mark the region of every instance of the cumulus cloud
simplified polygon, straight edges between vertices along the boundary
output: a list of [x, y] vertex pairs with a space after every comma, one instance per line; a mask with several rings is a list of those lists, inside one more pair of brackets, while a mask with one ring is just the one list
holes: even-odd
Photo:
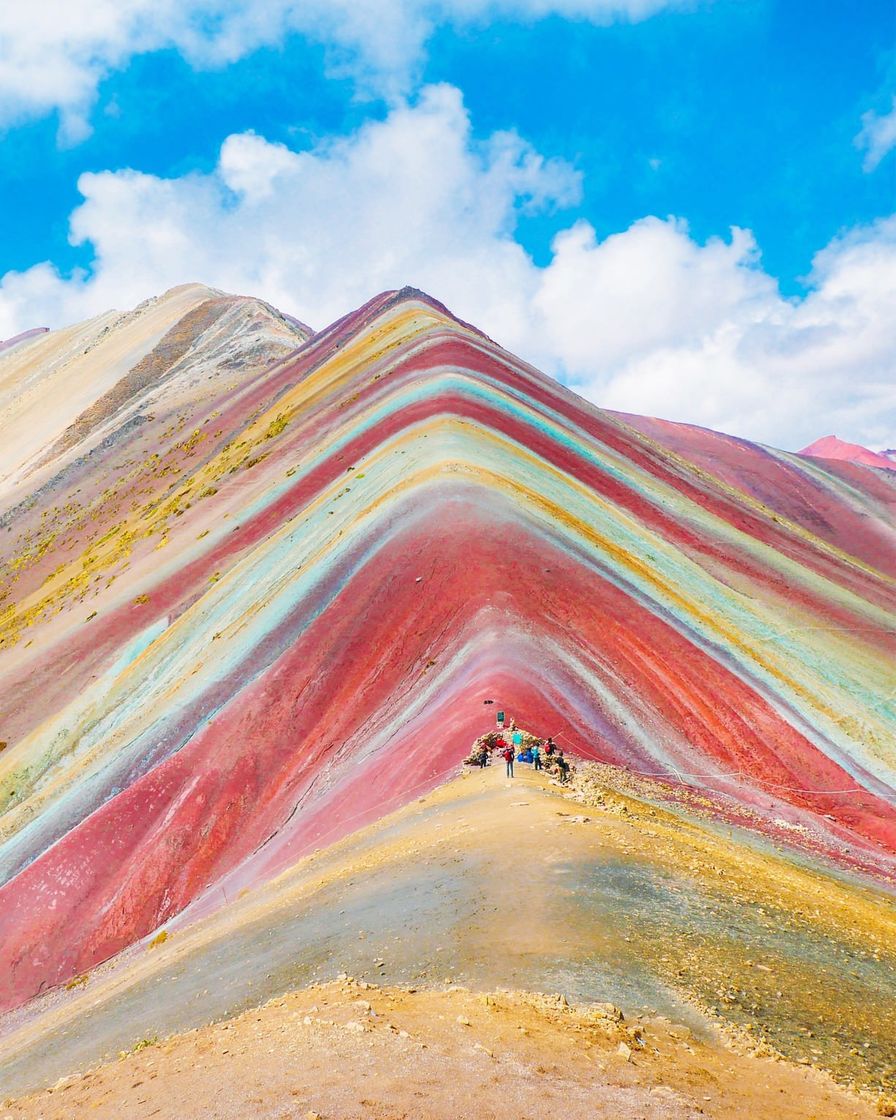
[[679, 218], [646, 217], [601, 241], [587, 222], [572, 222], [554, 239], [552, 256], [543, 268], [535, 264], [514, 235], [520, 213], [572, 207], [580, 198], [580, 176], [565, 162], [546, 158], [515, 133], [496, 133], [483, 142], [475, 140], [458, 90], [445, 85], [425, 88], [416, 103], [396, 105], [385, 119], [300, 153], [250, 132], [227, 138], [214, 172], [167, 180], [129, 170], [83, 175], [78, 183], [85, 202], [71, 215], [71, 239], [93, 247], [93, 271], [64, 279], [46, 262], [0, 281], [0, 338], [41, 323], [55, 326], [113, 307], [128, 307], [175, 284], [196, 278], [219, 288], [258, 295], [320, 327], [382, 290], [412, 284], [429, 291], [505, 345], [604, 406], [695, 422], [782, 446], [795, 448], [828, 431], [873, 446], [896, 444], [896, 217], [833, 241], [816, 256], [806, 297], [787, 300], [763, 268], [752, 233], [736, 228], [701, 245]]
[[331, 71], [353, 75], [364, 90], [395, 98], [407, 92], [421, 62], [427, 38], [437, 24], [481, 22], [499, 16], [529, 21], [553, 14], [600, 23], [621, 19], [642, 20], [662, 8], [687, 6], [688, 0], [41, 0], [40, 4], [2, 3], [0, 12], [0, 127], [59, 110], [63, 141], [78, 142], [89, 130], [88, 118], [100, 81], [135, 55], [165, 48], [178, 49], [195, 67], [222, 66], [296, 32], [328, 46]]
[[896, 96], [894, 94], [890, 111], [880, 115], [871, 110], [862, 115], [862, 128], [856, 138], [856, 145], [866, 151], [863, 163], [865, 171], [874, 171], [881, 161], [896, 145]]
[[580, 198], [580, 176], [568, 163], [544, 158], [515, 133], [495, 133], [484, 143], [474, 142], [460, 92], [445, 85], [426, 88], [416, 103], [395, 108], [384, 122], [371, 122], [349, 137], [326, 140], [313, 151], [297, 153], [249, 132], [225, 140], [215, 172], [167, 180], [132, 171], [83, 174], [78, 183], [85, 200], [71, 217], [71, 240], [77, 244], [91, 243], [95, 256], [93, 271], [64, 281], [47, 265], [5, 277], [0, 288], [0, 335], [14, 331], [28, 310], [55, 323], [92, 314], [110, 306], [125, 307], [192, 276], [226, 289], [258, 294], [286, 308], [301, 307], [306, 320], [324, 324], [380, 290], [412, 282], [450, 298], [516, 334], [521, 293], [537, 279], [528, 257], [513, 235], [517, 215], [525, 209], [570, 205]]
[[891, 311], [896, 302], [896, 218], [887, 219], [835, 241], [816, 255], [804, 298], [784, 299], [774, 280], [761, 269], [752, 234], [734, 228], [729, 240], [697, 245], [681, 222], [648, 218], [601, 243], [575, 230], [556, 239], [554, 261], [545, 271], [538, 301], [554, 334], [555, 358], [577, 389], [608, 407], [688, 421], [787, 447], [800, 447], [820, 433], [849, 431], [854, 439], [874, 446], [889, 445], [896, 433], [896, 323]]

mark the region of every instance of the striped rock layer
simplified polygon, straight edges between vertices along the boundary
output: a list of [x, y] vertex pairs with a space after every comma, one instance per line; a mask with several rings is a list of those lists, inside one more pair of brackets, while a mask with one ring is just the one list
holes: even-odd
[[598, 410], [414, 290], [385, 293], [317, 335], [262, 303], [189, 286], [121, 315], [26, 339], [0, 356], [0, 579], [0, 1011], [14, 1007], [177, 920], [187, 923], [289, 868], [300, 856], [377, 818], [442, 781], [501, 707], [532, 731], [553, 735], [572, 752], [704, 791], [709, 812], [744, 814], [773, 836], [811, 836], [816, 847], [885, 881], [896, 864], [896, 673], [896, 473], [784, 453], [705, 430]]

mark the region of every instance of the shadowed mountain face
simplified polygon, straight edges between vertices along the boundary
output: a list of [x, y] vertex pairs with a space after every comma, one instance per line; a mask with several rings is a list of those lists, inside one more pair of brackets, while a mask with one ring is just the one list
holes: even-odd
[[2, 589], [0, 620], [0, 928], [0, 1009], [10, 1009], [120, 951], [176, 917], [193, 922], [289, 868], [304, 854], [380, 817], [442, 781], [486, 724], [486, 698], [578, 754], [703, 790], [714, 813], [747, 812], [771, 836], [810, 839], [813, 847], [882, 879], [892, 876], [896, 846], [893, 655], [896, 650], [896, 474], [802, 458], [691, 427], [602, 412], [524, 364], [416, 290], [386, 293], [317, 335], [263, 304], [189, 286], [135, 310], [26, 340], [0, 355]]

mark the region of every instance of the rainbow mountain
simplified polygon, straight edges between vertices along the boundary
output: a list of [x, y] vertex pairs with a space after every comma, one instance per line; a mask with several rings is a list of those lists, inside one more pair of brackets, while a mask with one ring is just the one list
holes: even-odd
[[323, 848], [429, 792], [451, 775], [499, 706], [525, 726], [555, 737], [575, 758], [602, 761], [702, 799], [711, 820], [741, 823], [889, 890], [896, 864], [896, 473], [775, 450], [699, 428], [600, 410], [519, 359], [416, 289], [387, 292], [318, 333], [260, 301], [189, 285], [124, 313], [14, 340], [0, 352], [0, 741], [0, 1011], [11, 1011], [165, 929], [203, 921]]

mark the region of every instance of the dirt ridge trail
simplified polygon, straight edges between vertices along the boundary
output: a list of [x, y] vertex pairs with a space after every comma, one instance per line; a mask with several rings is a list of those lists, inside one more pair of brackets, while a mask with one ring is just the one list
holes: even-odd
[[[498, 766], [465, 773], [407, 807], [303, 860], [283, 876], [231, 901], [226, 908], [189, 926], [173, 922], [164, 944], [139, 946], [91, 973], [79, 987], [55, 991], [6, 1023], [0, 1051], [0, 1094], [13, 1095], [40, 1088], [150, 1039], [180, 1034], [283, 997], [299, 1000], [340, 973], [393, 989], [417, 987], [402, 998], [410, 1009], [441, 998], [462, 1000], [445, 987], [558, 993], [572, 1004], [613, 1003], [626, 1014], [687, 1030], [719, 1085], [737, 1069], [758, 1069], [730, 1092], [799, 1073], [805, 1117], [870, 1115], [865, 1106], [810, 1069], [802, 1073], [769, 1058], [776, 1053], [876, 1094], [891, 1091], [896, 925], [888, 896], [752, 843], [742, 831], [718, 829], [679, 806], [666, 806], [599, 783], [587, 769], [569, 790], [520, 765], [511, 781]], [[324, 1062], [329, 1037], [336, 1060], [328, 1084], [342, 1112], [310, 1104], [323, 1115], [428, 1115], [412, 1100], [365, 1113], [347, 1098], [357, 1071], [340, 1056], [347, 1039], [324, 1033], [308, 1042]], [[442, 1053], [444, 1110], [429, 1115], [450, 1115], [450, 1090], [466, 1069], [466, 1058], [434, 1027], [426, 1062]], [[377, 1062], [394, 1063], [396, 1085], [405, 1078], [401, 1045], [389, 1033]], [[204, 1093], [200, 1075], [191, 1091], [191, 1057], [181, 1059], [184, 1102]], [[683, 1056], [673, 1050], [660, 1080], [668, 1085]], [[171, 1053], [189, 1054], [188, 1043], [174, 1039]], [[731, 1116], [694, 1099], [707, 1115]], [[246, 1043], [247, 1069], [260, 1058]], [[284, 1109], [254, 1115], [304, 1116]], [[652, 1115], [642, 1101], [631, 1115]], [[726, 1049], [719, 1027], [740, 1052]], [[823, 1093], [840, 1102], [827, 1112]], [[119, 1100], [113, 1073], [109, 1100]], [[51, 1113], [10, 1111], [16, 1117]]]
[[625, 1021], [613, 1006], [576, 1007], [564, 999], [505, 992], [486, 994], [455, 988], [444, 991], [384, 988], [348, 978], [277, 998], [238, 1017], [165, 1040], [146, 1039], [111, 1063], [59, 1081], [52, 1089], [4, 1105], [4, 1120], [64, 1120], [83, 1115], [102, 1120], [191, 1120], [236, 1120], [243, 1117], [336, 1120], [424, 1118], [450, 1120], [473, 1112], [483, 1120], [519, 1120], [561, 1116], [568, 1120], [693, 1120], [739, 1116], [785, 1120], [864, 1120], [877, 1111], [811, 1070], [724, 1051], [663, 1020]]

